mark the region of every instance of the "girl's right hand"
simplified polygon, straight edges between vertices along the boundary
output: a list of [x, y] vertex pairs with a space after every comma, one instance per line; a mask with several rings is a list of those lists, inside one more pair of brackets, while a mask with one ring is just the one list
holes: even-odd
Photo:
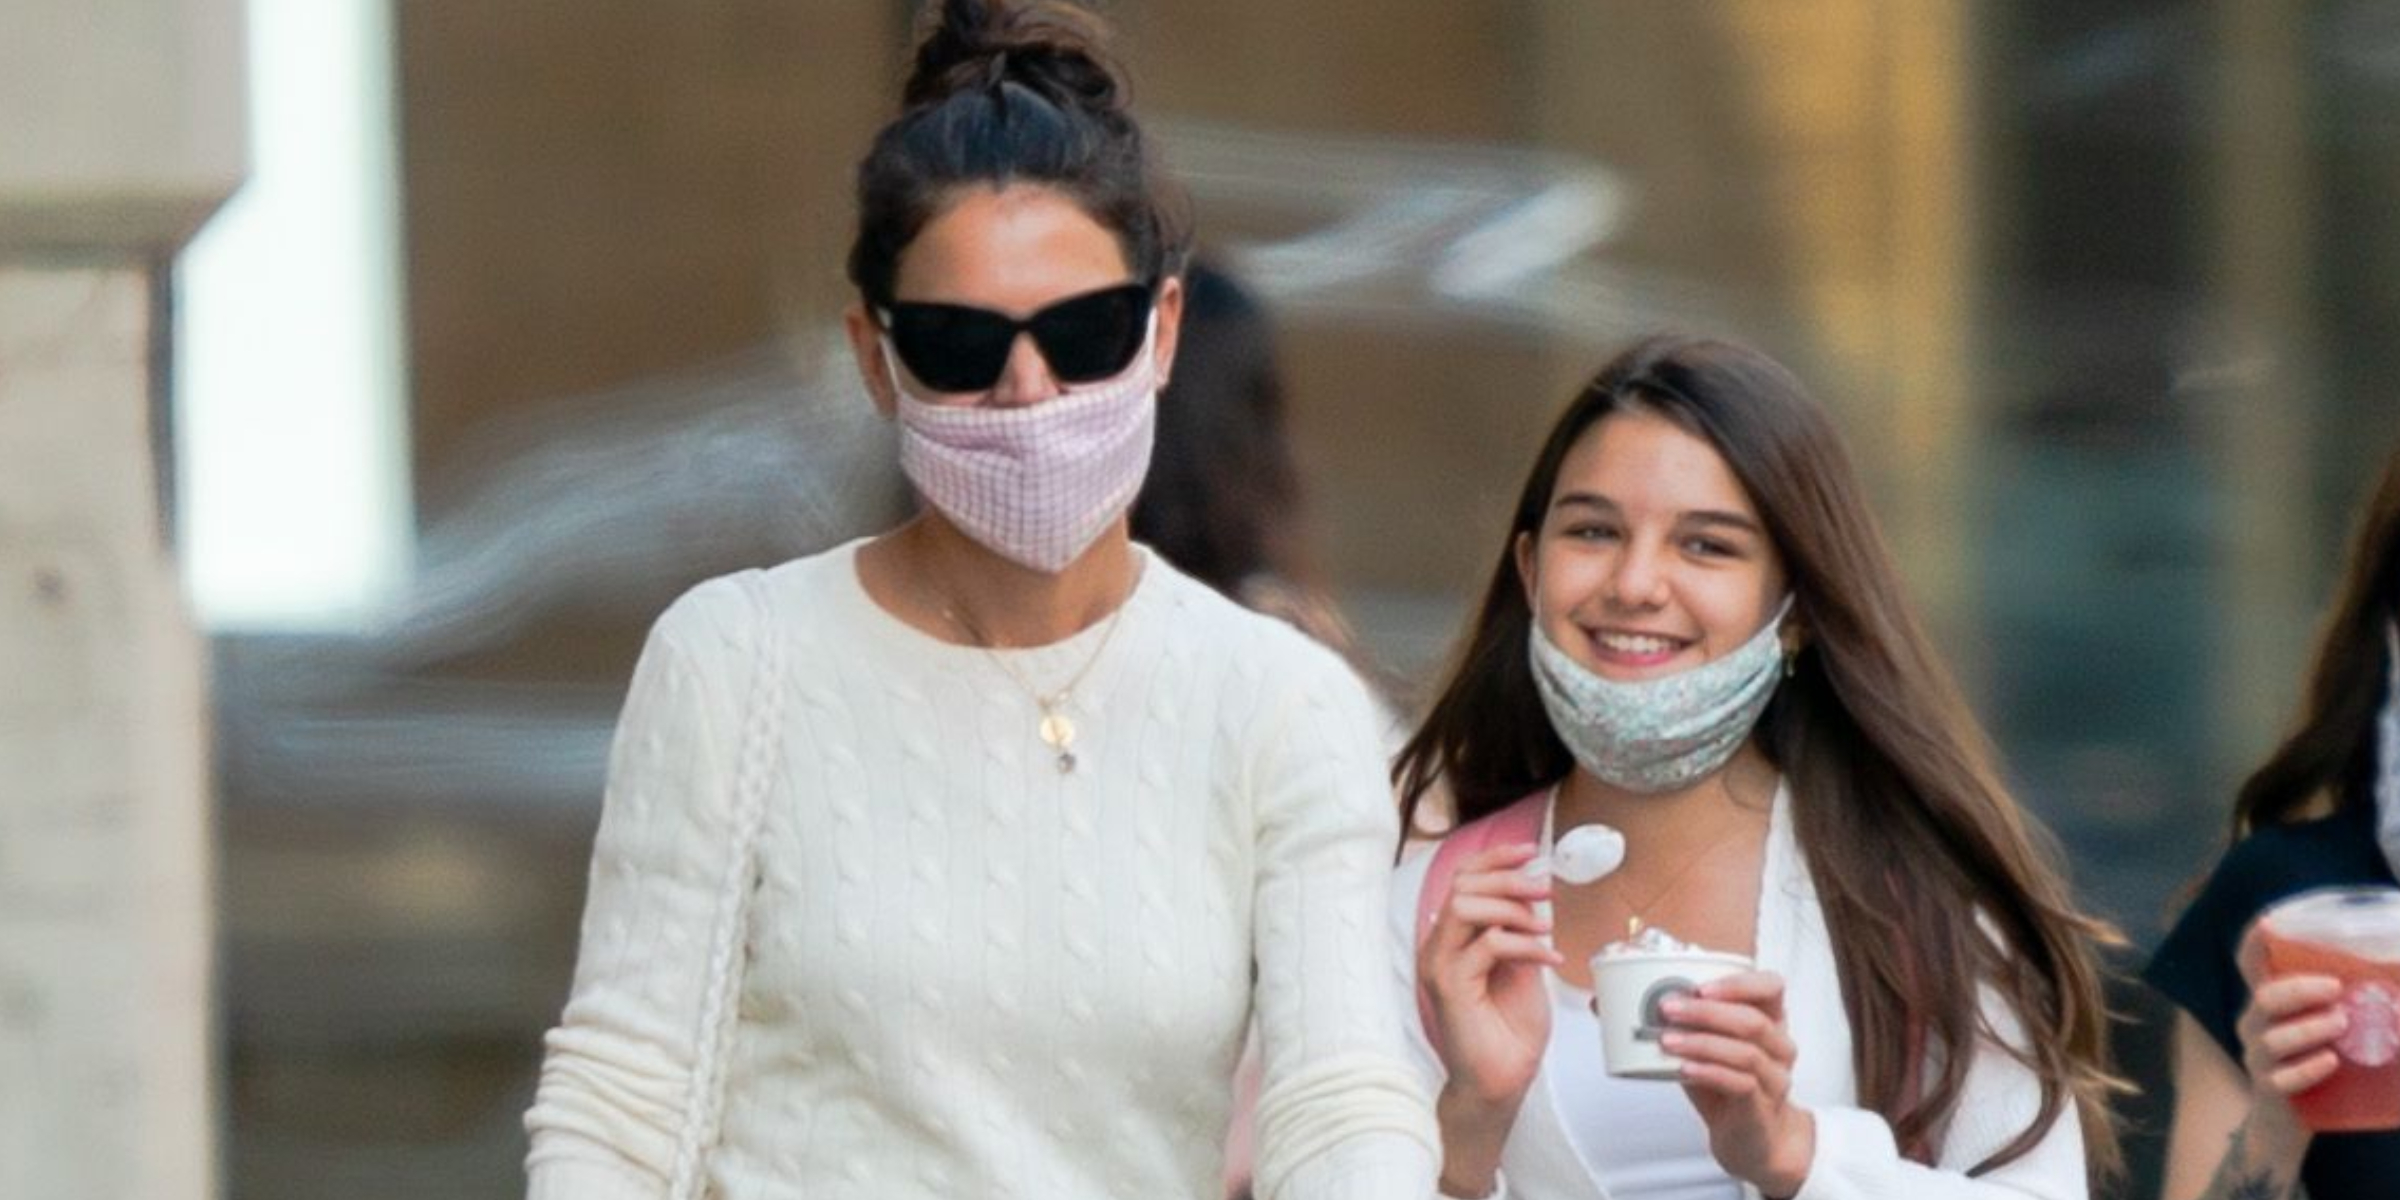
[[2254, 928], [2242, 938], [2236, 961], [2252, 989], [2252, 999], [2236, 1025], [2243, 1052], [2243, 1067], [2251, 1083], [2254, 1115], [2277, 1111], [2289, 1116], [2288, 1098], [2328, 1079], [2340, 1064], [2333, 1044], [2348, 1028], [2348, 1016], [2338, 1004], [2343, 990], [2339, 978], [2316, 974], [2266, 975], [2263, 952]]
[[1530, 843], [1487, 848], [1465, 859], [1452, 879], [1452, 889], [1418, 948], [1417, 975], [1426, 985], [1439, 1034], [1439, 1050], [1448, 1078], [1445, 1097], [1510, 1121], [1539, 1066], [1550, 1033], [1550, 1007], [1543, 972], [1565, 961], [1546, 939], [1552, 926], [1536, 906], [1551, 897], [1549, 876], [1523, 871], [1539, 850]]

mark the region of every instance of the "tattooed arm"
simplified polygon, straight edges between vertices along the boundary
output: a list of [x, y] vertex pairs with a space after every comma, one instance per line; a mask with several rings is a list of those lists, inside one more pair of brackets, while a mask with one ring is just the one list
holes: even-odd
[[2246, 1064], [2236, 1065], [2190, 1015], [2178, 1011], [2174, 1039], [2176, 1105], [2166, 1167], [2164, 1200], [2285, 1200], [2292, 1195], [2311, 1136], [2294, 1115], [2287, 1098], [2324, 1080], [2337, 1062], [2329, 1045], [2347, 1023], [2339, 1009], [2328, 1006], [2339, 994], [2339, 982], [2321, 976], [2292, 976], [2259, 983], [2238, 1027]]
[[2295, 1191], [2299, 1162], [2296, 1156], [2285, 1162], [2282, 1149], [2264, 1143], [2270, 1140], [2251, 1137], [2251, 1123], [2245, 1120], [2231, 1135], [2215, 1173], [2196, 1200], [2290, 1200]]

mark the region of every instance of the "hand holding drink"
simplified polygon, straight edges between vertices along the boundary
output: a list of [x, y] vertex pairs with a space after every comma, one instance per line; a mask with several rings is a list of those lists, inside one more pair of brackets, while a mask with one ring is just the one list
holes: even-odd
[[2261, 916], [2252, 934], [2262, 974], [2243, 1031], [2253, 1077], [2289, 1093], [2289, 1103], [2304, 1126], [2318, 1132], [2400, 1129], [2400, 888], [2324, 888], [2276, 904]]

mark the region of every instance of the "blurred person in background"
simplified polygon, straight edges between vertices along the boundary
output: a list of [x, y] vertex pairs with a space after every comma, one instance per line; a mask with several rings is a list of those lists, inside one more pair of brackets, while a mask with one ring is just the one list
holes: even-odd
[[[1300, 526], [1303, 488], [1287, 434], [1286, 391], [1269, 314], [1235, 276], [1200, 257], [1185, 271], [1183, 317], [1174, 380], [1161, 389], [1152, 467], [1130, 514], [1131, 536], [1175, 567], [1246, 607], [1286, 621], [1344, 656], [1383, 699], [1390, 685], [1363, 650], [1307, 551]], [[1239, 1063], [1226, 1159], [1227, 1195], [1248, 1196], [1255, 1145], [1254, 1113], [1262, 1065], [1254, 1037]], [[1399, 717], [1384, 706], [1380, 718], [1393, 743], [1404, 733]]]
[[1187, 273], [1179, 371], [1161, 393], [1156, 448], [1148, 479], [1131, 512], [1132, 536], [1189, 575], [1255, 610], [1281, 617], [1363, 666], [1354, 634], [1330, 594], [1302, 538], [1302, 486], [1287, 434], [1286, 390], [1269, 315], [1234, 276], [1201, 259]]
[[1256, 1162], [1261, 1194], [1287, 1198], [1425, 1196], [1436, 1146], [1423, 1091], [1408, 1065], [1379, 917], [1395, 825], [1370, 696], [1336, 655], [1287, 626], [1232, 603], [1130, 540], [1126, 515], [1149, 463], [1157, 394], [1176, 359], [1186, 238], [1158, 184], [1097, 22], [1059, 4], [947, 0], [929, 13], [903, 103], [861, 164], [849, 332], [866, 390], [901, 429], [901, 466], [925, 504], [905, 525], [809, 558], [700, 585], [654, 626], [618, 729], [573, 992], [549, 1048], [529, 1125], [531, 1194], [541, 1200], [635, 1197], [1215, 1197], [1231, 1075], [1254, 1012], [1264, 1048]]
[[2311, 1134], [2296, 1117], [2289, 1098], [2326, 1080], [2337, 1066], [2335, 1043], [2348, 1028], [2339, 979], [2292, 973], [2262, 984], [2259, 947], [2250, 929], [2261, 910], [2296, 893], [2327, 886], [2394, 885], [2400, 873], [2400, 448], [2395, 449], [2358, 517], [2346, 568], [2318, 643], [2296, 728], [2240, 788], [2233, 811], [2233, 843], [2157, 950], [2144, 977], [2177, 1007], [2172, 1051], [2176, 1098], [2166, 1171], [2166, 1200], [2278, 1200], [2303, 1185], [2310, 1200], [2362, 1200], [2400, 1193], [2400, 1131]]
[[[1423, 1007], [1420, 1064], [1439, 1092], [1444, 1197], [1719, 1200], [1753, 1197], [2070, 1200], [2087, 1195], [2087, 1151], [2108, 1162], [2116, 1145], [2101, 1114], [2104, 1011], [2092, 940], [2104, 928], [2079, 913], [1999, 777], [1983, 734], [1919, 628], [1834, 427], [1793, 376], [1760, 353], [1724, 342], [1668, 336], [1639, 341], [1603, 368], [1556, 422], [1525, 484], [1481, 606], [1437, 700], [1396, 764], [1405, 821], [1438, 782], [1454, 795], [1463, 824], [1437, 849], [1404, 855], [1390, 910], [1395, 935], [1419, 943], [1408, 985]], [[1658, 933], [1748, 959], [1752, 967], [1666, 1001], [1661, 1045], [1679, 1061], [1676, 1087], [1606, 1073], [1587, 962], [1606, 945]], [[1622, 832], [1623, 864], [1593, 883], [1553, 886], [1556, 838], [1595, 822]]]

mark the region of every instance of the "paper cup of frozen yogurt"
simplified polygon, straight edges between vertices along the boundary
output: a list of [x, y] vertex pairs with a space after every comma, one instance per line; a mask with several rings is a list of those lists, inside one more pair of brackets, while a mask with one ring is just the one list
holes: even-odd
[[1680, 1060], [1662, 1047], [1661, 1040], [1669, 1025], [1660, 1008], [1667, 999], [1693, 990], [1707, 982], [1752, 969], [1750, 958], [1687, 945], [1655, 928], [1643, 930], [1636, 938], [1603, 946], [1590, 960], [1597, 1015], [1602, 1028], [1605, 1070], [1612, 1076], [1643, 1079], [1673, 1079], [1678, 1077]]

